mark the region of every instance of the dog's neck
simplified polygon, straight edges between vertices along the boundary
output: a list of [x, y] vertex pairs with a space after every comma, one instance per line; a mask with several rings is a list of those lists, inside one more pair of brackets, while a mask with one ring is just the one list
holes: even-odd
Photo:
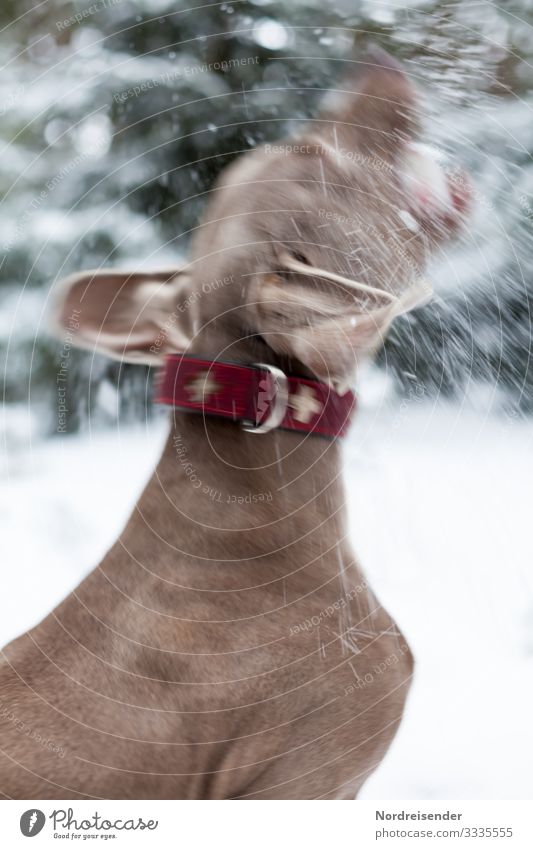
[[228, 561], [228, 565], [249, 561], [256, 572], [260, 572], [258, 560], [265, 559], [270, 577], [274, 578], [273, 567], [288, 571], [294, 566], [295, 558], [307, 563], [326, 538], [342, 539], [344, 531], [344, 502], [339, 446], [335, 441], [276, 430], [263, 434], [246, 433], [238, 424], [172, 410], [171, 430], [160, 462], [139, 505], [143, 518], [154, 533], [174, 549], [174, 558], [189, 563], [195, 571], [210, 562]]
[[[240, 496], [248, 494], [272, 494], [272, 499], [240, 502], [248, 516], [247, 527], [258, 526], [265, 510], [273, 519], [297, 511], [310, 500], [317, 500], [314, 506], [316, 512], [322, 500], [321, 491], [325, 488], [323, 500], [331, 506], [331, 481], [340, 479], [340, 452], [338, 440], [330, 440], [307, 434], [300, 435], [277, 429], [267, 433], [247, 433], [238, 424], [220, 421], [216, 418], [173, 411], [171, 432], [165, 452], [165, 464], [184, 466], [179, 457], [179, 446], [183, 445], [191, 463], [202, 470], [207, 488], [213, 480], [213, 487], [227, 491], [228, 496]], [[260, 361], [277, 366], [284, 371], [290, 371], [292, 365], [275, 354], [264, 342], [244, 333], [237, 339], [223, 327], [215, 330], [207, 326], [207, 332], [199, 334], [190, 348], [190, 353], [214, 360], [229, 360], [251, 365]], [[234, 527], [235, 497], [225, 500], [228, 507], [222, 526]], [[296, 368], [301, 376], [315, 377], [299, 363]], [[204, 489], [196, 484], [196, 494], [205, 501]]]
[[[197, 578], [197, 573], [208, 563], [249, 564], [258, 576], [263, 570], [272, 580], [277, 571], [289, 572], [296, 562], [306, 564], [327, 548], [325, 540], [338, 541], [344, 537], [344, 495], [342, 482], [339, 441], [279, 430], [258, 434], [245, 432], [238, 423], [172, 409], [170, 433], [160, 462], [121, 538], [121, 544], [130, 552], [137, 551], [139, 542], [144, 546], [148, 529], [163, 556], [160, 561], [178, 563]], [[195, 345], [193, 352], [211, 359], [224, 354], [224, 344], [212, 337], [210, 346]], [[249, 341], [231, 347], [230, 358], [245, 363], [253, 362]], [[162, 571], [168, 575], [174, 567], [169, 565]], [[142, 534], [137, 530], [140, 517], [143, 524]]]
[[[277, 429], [263, 434], [247, 433], [238, 423], [170, 409], [171, 427], [161, 459], [119, 541], [121, 559], [124, 551], [143, 563], [149, 550], [151, 564], [158, 575], [170, 581], [180, 580], [184, 586], [198, 586], [199, 582], [210, 588], [213, 581], [229, 586], [267, 583], [301, 570], [301, 579], [315, 572], [317, 582], [324, 579], [323, 557], [328, 554], [338, 568], [335, 546], [345, 547], [344, 497], [339, 441]], [[254, 339], [243, 339], [230, 346], [226, 334], [210, 329], [209, 338], [198, 338], [189, 352], [210, 359], [229, 359], [248, 364], [258, 359]]]

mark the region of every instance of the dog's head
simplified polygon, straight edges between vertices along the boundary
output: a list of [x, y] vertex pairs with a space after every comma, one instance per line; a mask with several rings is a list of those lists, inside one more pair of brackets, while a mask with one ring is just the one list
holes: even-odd
[[346, 386], [359, 360], [379, 347], [393, 318], [427, 300], [432, 291], [423, 274], [430, 253], [457, 231], [466, 211], [468, 192], [465, 181], [451, 178], [427, 149], [417, 143], [420, 104], [418, 93], [404, 70], [388, 56], [374, 51], [324, 104], [316, 119], [306, 125], [301, 134], [244, 155], [226, 170], [212, 194], [205, 218], [193, 239], [191, 260], [185, 271], [156, 274], [86, 273], [69, 279], [60, 289], [56, 304], [56, 323], [65, 328], [75, 310], [78, 345], [100, 349], [118, 358], [156, 364], [170, 351], [191, 351], [229, 358], [242, 357], [242, 340], [246, 340], [255, 360], [283, 361], [288, 367]]

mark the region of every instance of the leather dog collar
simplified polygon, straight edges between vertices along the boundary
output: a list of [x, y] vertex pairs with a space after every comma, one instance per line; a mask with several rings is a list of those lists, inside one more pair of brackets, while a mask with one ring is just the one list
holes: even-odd
[[277, 367], [261, 363], [250, 365], [221, 361], [208, 360], [189, 355], [171, 354], [166, 359], [158, 385], [156, 402], [188, 411], [193, 411], [241, 422], [245, 430], [256, 433], [263, 433], [278, 427], [289, 430], [329, 437], [343, 436], [347, 431], [355, 405], [355, 395], [350, 391], [341, 396], [325, 383], [294, 376], [287, 376]]

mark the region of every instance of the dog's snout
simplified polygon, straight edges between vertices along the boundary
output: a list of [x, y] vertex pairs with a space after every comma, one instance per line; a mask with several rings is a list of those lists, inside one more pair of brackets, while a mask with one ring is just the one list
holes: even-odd
[[401, 181], [411, 211], [419, 218], [429, 220], [442, 220], [454, 227], [470, 209], [471, 186], [470, 181], [465, 171], [454, 166], [446, 153], [437, 148], [420, 143], [410, 142], [407, 146], [407, 152], [401, 169]]

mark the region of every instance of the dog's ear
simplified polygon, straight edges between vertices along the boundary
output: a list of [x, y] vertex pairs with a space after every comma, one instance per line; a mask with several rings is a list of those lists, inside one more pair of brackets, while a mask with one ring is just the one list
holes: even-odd
[[399, 297], [386, 298], [357, 296], [351, 301], [332, 296], [332, 292], [315, 290], [309, 285], [289, 284], [281, 275], [273, 274], [262, 280], [256, 289], [256, 303], [258, 331], [272, 349], [281, 355], [296, 359], [321, 379], [347, 389], [360, 361], [373, 354], [383, 343], [387, 332], [395, 317], [411, 310], [430, 299], [432, 290], [429, 282], [421, 280], [416, 282]]
[[321, 133], [326, 135], [330, 143], [334, 140], [337, 150], [340, 142], [354, 149], [370, 150], [375, 154], [394, 155], [398, 148], [398, 141], [415, 136], [419, 130], [418, 111], [418, 92], [401, 64], [377, 47], [371, 47], [361, 61], [354, 62], [354, 66], [340, 82], [337, 88], [328, 94], [317, 117], [321, 124]]
[[59, 283], [53, 291], [50, 318], [54, 334], [61, 338], [67, 333], [73, 345], [102, 353], [123, 361], [159, 365], [167, 352], [183, 350], [189, 342], [187, 312], [184, 301], [190, 282], [189, 273], [180, 269], [168, 271], [152, 272], [129, 272], [112, 270], [90, 271], [76, 274]]

